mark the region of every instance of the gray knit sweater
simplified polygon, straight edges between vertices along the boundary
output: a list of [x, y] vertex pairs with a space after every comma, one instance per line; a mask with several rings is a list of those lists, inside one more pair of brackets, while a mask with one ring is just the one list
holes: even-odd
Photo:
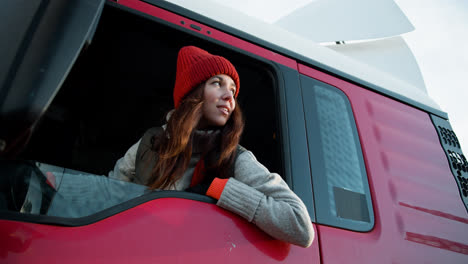
[[[288, 186], [278, 174], [269, 172], [255, 157], [250, 151], [243, 151], [238, 157], [235, 163], [234, 176], [228, 180], [217, 204], [221, 207], [237, 214], [256, 225], [265, 232], [275, 238], [304, 247], [310, 246], [314, 238], [314, 230], [306, 208], [301, 200]], [[128, 150], [124, 156], [117, 161], [113, 172], [109, 176], [117, 179], [144, 184], [135, 177], [135, 158], [140, 140]], [[200, 153], [193, 152], [188, 168], [181, 179], [170, 189], [183, 190], [189, 187], [195, 166], [200, 157]]]

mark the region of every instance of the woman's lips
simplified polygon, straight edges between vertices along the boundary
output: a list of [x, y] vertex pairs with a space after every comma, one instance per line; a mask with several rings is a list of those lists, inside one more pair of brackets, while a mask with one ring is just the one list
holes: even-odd
[[228, 115], [229, 115], [229, 111], [230, 112], [228, 107], [226, 106], [217, 106], [217, 107], [223, 114]]

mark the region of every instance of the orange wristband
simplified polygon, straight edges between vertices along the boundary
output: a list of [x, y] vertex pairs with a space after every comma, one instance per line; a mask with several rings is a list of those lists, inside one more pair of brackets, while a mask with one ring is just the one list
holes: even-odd
[[226, 184], [227, 184], [228, 179], [226, 179], [214, 178], [214, 179], [210, 185], [206, 193], [206, 195], [216, 199], [219, 200], [222, 193]]

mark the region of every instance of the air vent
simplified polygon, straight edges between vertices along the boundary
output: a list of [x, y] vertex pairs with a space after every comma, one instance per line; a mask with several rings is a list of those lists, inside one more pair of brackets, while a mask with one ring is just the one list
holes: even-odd
[[452, 129], [449, 122], [446, 120], [433, 115], [431, 115], [432, 120], [437, 130], [441, 144], [447, 156], [450, 167], [458, 186], [461, 197], [468, 212], [468, 162], [466, 158], [461, 149], [460, 144], [456, 135]]
[[458, 148], [460, 148], [460, 145], [458, 139], [455, 134], [453, 130], [446, 128], [442, 126], [438, 126], [439, 131], [439, 135], [441, 135], [443, 144], [444, 144]]

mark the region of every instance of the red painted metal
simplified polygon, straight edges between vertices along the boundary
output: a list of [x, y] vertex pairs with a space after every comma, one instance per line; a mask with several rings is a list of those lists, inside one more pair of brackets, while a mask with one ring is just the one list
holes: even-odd
[[[235, 37], [213, 28], [190, 19], [170, 12], [147, 3], [136, 0], [119, 0], [118, 4], [164, 20], [178, 26], [188, 29], [205, 36], [217, 40], [259, 56], [297, 70], [297, 65], [295, 60], [289, 58], [269, 50], [262, 48], [251, 43]], [[191, 25], [199, 26], [201, 30], [194, 29]], [[182, 25], [181, 21], [185, 21]]]
[[301, 73], [336, 87], [343, 91], [350, 100], [357, 125], [369, 180], [375, 215], [375, 228], [369, 233], [360, 233], [323, 226], [317, 226], [319, 234], [321, 254], [323, 263], [468, 263], [467, 249], [468, 243], [468, 216], [459, 195], [457, 186], [429, 115], [422, 111], [303, 65], [298, 66]]
[[316, 239], [311, 247], [306, 249], [273, 239], [244, 219], [212, 204], [177, 198], [164, 198], [151, 201], [93, 224], [77, 227], [65, 227], [0, 220], [0, 263], [113, 263], [205, 263], [270, 263], [279, 262], [294, 263], [319, 263], [318, 244]]

